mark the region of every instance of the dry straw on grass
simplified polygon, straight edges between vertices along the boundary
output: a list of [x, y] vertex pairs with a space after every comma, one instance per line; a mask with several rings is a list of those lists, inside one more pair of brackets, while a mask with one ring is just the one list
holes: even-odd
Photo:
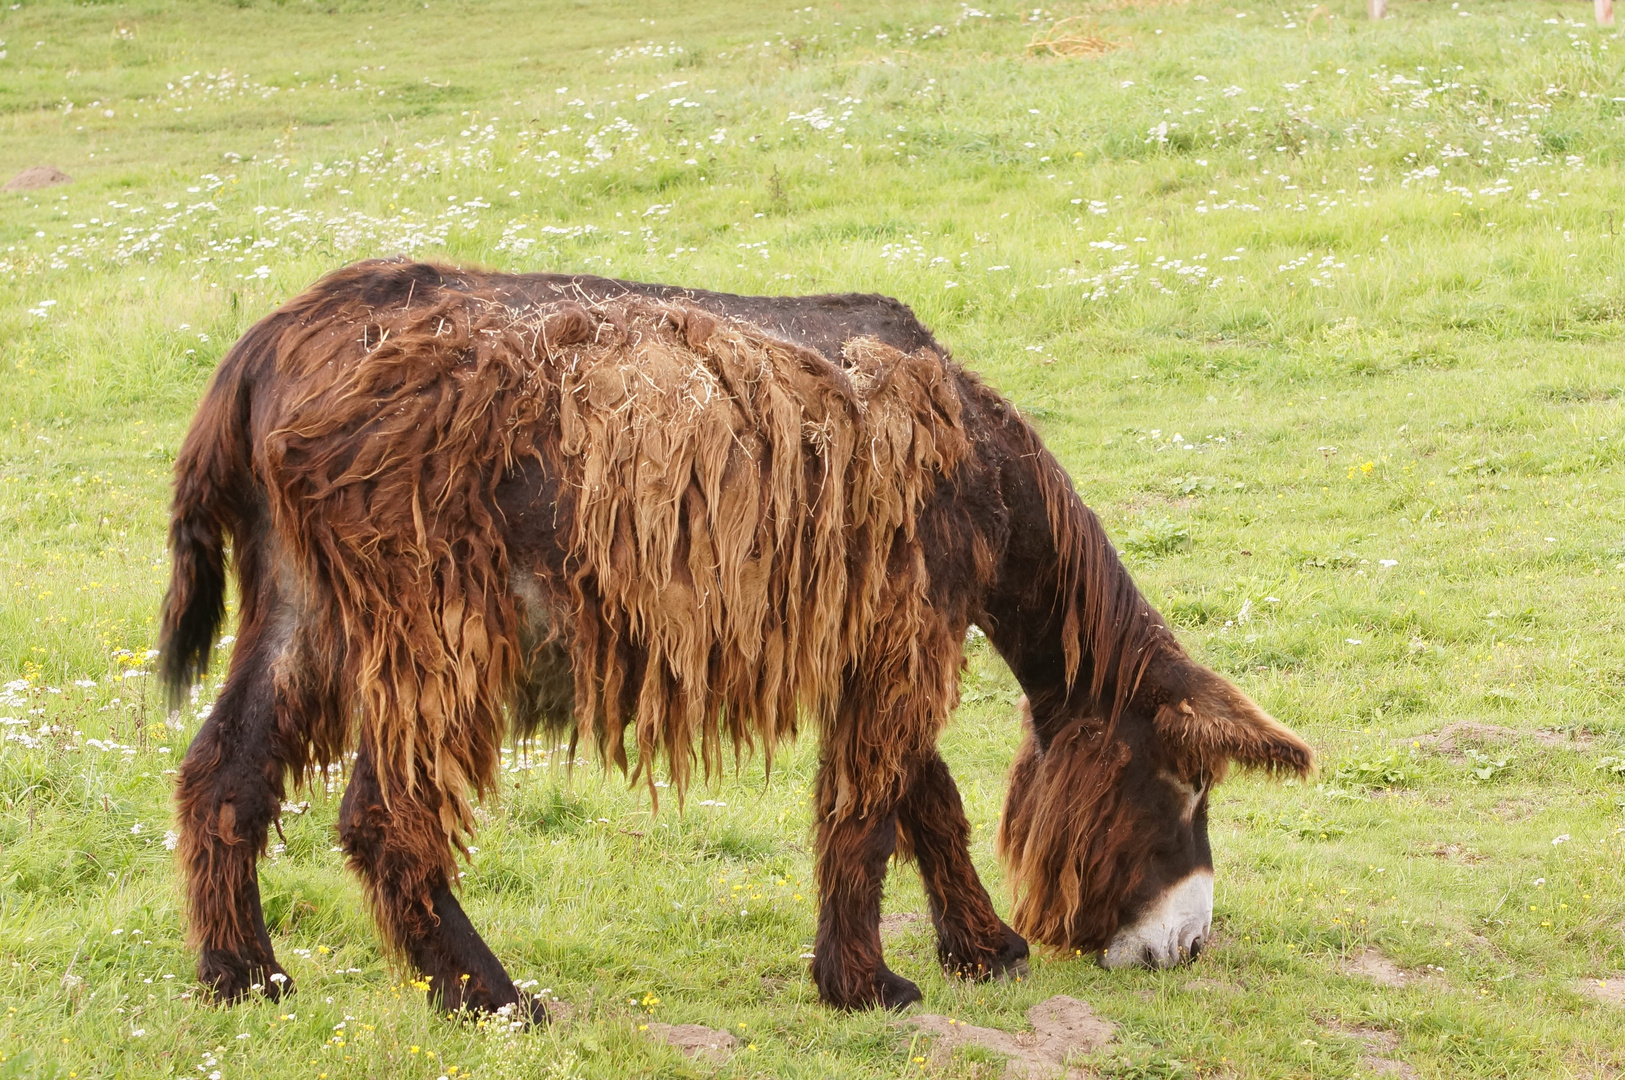
[[1128, 43], [1123, 40], [1108, 39], [1091, 32], [1081, 23], [1085, 16], [1071, 16], [1057, 21], [1048, 30], [1037, 33], [1026, 47], [1030, 55], [1049, 55], [1072, 58], [1100, 55], [1125, 47]]

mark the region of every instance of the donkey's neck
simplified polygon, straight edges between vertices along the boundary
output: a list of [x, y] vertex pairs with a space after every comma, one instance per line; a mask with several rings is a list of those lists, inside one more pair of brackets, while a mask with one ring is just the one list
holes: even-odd
[[1107, 538], [1099, 519], [1081, 502], [1064, 470], [1020, 417], [1012, 416], [1002, 433], [1009, 444], [1000, 468], [1001, 491], [1008, 516], [1008, 537], [994, 582], [985, 599], [985, 630], [1027, 695], [1039, 733], [1081, 715], [1113, 716], [1128, 702], [1147, 663], [1160, 649], [1179, 649], [1161, 618], [1139, 592]]
[[1022, 521], [1018, 513], [1013, 515], [1010, 545], [1000, 573], [983, 606], [987, 614], [984, 629], [1026, 695], [1035, 717], [1057, 715], [1071, 706], [1090, 708], [1089, 693], [1093, 670], [1092, 658], [1080, 657], [1077, 670], [1070, 679], [1063, 638], [1068, 606], [1062, 587], [1060, 561], [1044, 520]]

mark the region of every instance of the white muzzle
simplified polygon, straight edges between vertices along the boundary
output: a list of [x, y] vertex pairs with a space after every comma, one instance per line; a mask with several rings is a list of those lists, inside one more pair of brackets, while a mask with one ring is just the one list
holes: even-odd
[[1133, 924], [1119, 929], [1109, 944], [1099, 955], [1099, 964], [1108, 969], [1132, 966], [1168, 968], [1194, 958], [1204, 945], [1210, 932], [1213, 902], [1213, 876], [1211, 870], [1203, 869], [1194, 872], [1171, 887]]

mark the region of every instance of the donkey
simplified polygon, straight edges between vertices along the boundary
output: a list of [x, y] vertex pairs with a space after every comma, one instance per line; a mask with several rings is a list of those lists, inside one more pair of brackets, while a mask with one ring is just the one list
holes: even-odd
[[[1139, 591], [1065, 473], [1015, 407], [956, 363], [901, 302], [880, 296], [747, 297], [582, 276], [493, 274], [390, 259], [341, 268], [252, 327], [223, 358], [178, 456], [170, 540], [174, 568], [162, 615], [161, 671], [174, 700], [203, 674], [223, 619], [229, 542], [243, 608], [227, 680], [185, 757], [178, 781], [179, 850], [200, 980], [218, 1001], [291, 992], [262, 915], [256, 868], [287, 787], [355, 754], [339, 815], [339, 836], [390, 947], [429, 980], [431, 1005], [543, 1018], [476, 932], [455, 897], [456, 855], [473, 831], [471, 800], [493, 788], [502, 740], [545, 729], [585, 740], [651, 790], [662, 762], [680, 794], [697, 760], [709, 775], [727, 747], [766, 753], [809, 724], [822, 746], [814, 796], [819, 913], [811, 977], [829, 1006], [905, 1008], [922, 994], [885, 964], [878, 927], [883, 881], [893, 855], [919, 867], [945, 972], [977, 980], [1021, 973], [1031, 940], [1106, 963], [1168, 966], [1196, 956], [1209, 933], [1213, 895], [1206, 801], [1230, 763], [1301, 774], [1312, 768], [1312, 750], [1226, 679], [1192, 660]], [[1022, 742], [997, 839], [1015, 895], [1010, 924], [998, 915], [968, 855], [970, 825], [936, 741], [954, 706], [968, 628], [983, 630], [1024, 689]]]

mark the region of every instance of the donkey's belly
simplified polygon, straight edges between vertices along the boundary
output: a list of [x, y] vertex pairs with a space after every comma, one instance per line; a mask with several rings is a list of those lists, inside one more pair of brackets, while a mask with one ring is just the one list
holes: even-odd
[[574, 676], [567, 622], [562, 611], [527, 575], [519, 574], [514, 590], [520, 601], [525, 618], [520, 632], [521, 665], [510, 708], [513, 731], [523, 739], [541, 728], [556, 733], [574, 726]]

